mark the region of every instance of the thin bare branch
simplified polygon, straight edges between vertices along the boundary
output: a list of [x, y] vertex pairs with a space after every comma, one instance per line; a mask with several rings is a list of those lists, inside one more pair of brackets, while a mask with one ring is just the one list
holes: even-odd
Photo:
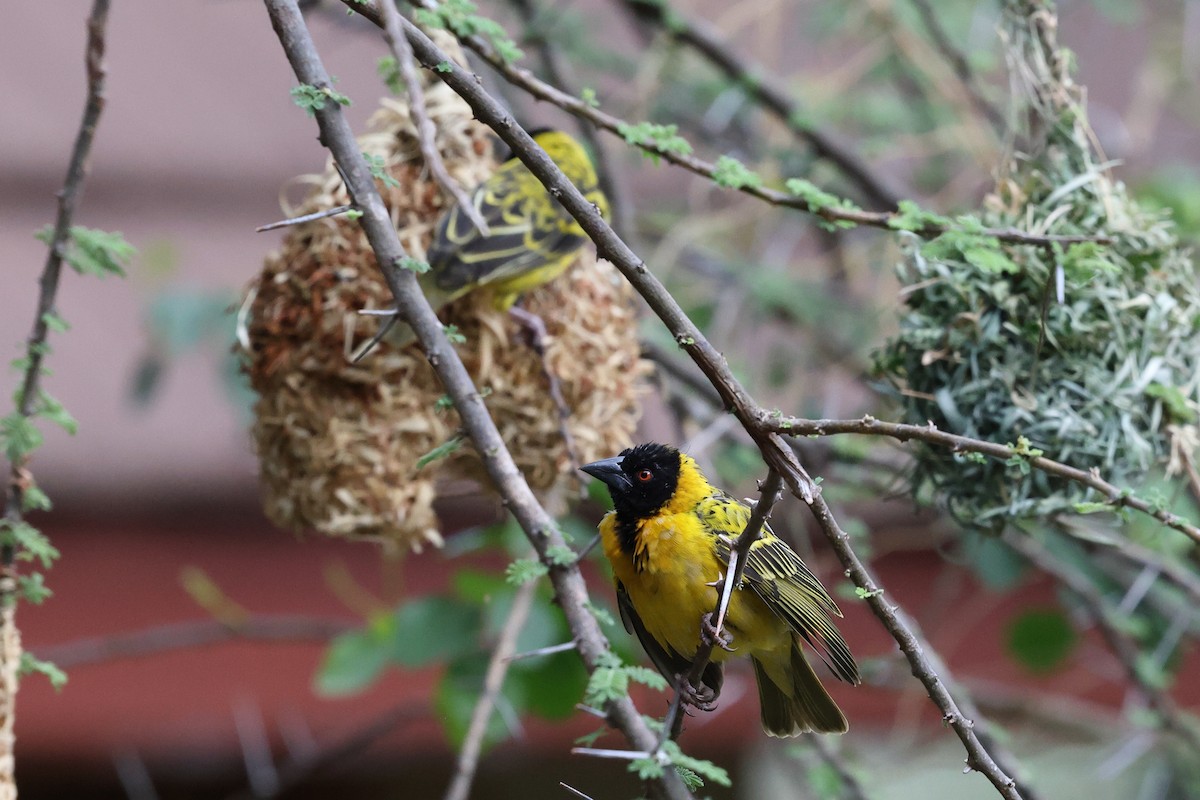
[[125, 659], [140, 658], [178, 650], [204, 647], [223, 642], [242, 640], [286, 643], [303, 642], [327, 642], [336, 635], [355, 629], [358, 625], [352, 621], [292, 615], [256, 615], [232, 624], [214, 619], [168, 624], [117, 635], [90, 637], [37, 649], [36, 656], [55, 663], [64, 669]]
[[[588, 606], [588, 592], [577, 564], [557, 565], [548, 552], [566, 545], [561, 533], [537, 500], [511, 456], [470, 377], [417, 284], [415, 274], [400, 267], [405, 253], [349, 126], [336, 103], [316, 111], [322, 139], [343, 171], [351, 198], [364, 214], [359, 220], [395, 299], [399, 312], [412, 327], [424, 353], [452, 399], [488, 475], [546, 566], [559, 604], [578, 643], [580, 655], [590, 673], [609, 646]], [[265, 0], [271, 21], [299, 81], [323, 88], [331, 85], [295, 0]], [[492, 124], [503, 118], [506, 133], [518, 127], [482, 89], [477, 81], [456, 65], [410, 22], [401, 21], [418, 60], [427, 67], [449, 66], [449, 72], [438, 72], [444, 81], [451, 76], [453, 89], [462, 95], [464, 85], [469, 83], [476, 93], [489, 98]], [[607, 704], [608, 722], [622, 731], [636, 749], [650, 749], [656, 738], [627, 696]], [[649, 786], [655, 796], [679, 800], [692, 797], [674, 770], [665, 770], [663, 777]], [[553, 170], [553, 163], [523, 130], [521, 144], [537, 153]], [[568, 187], [575, 189], [559, 172], [558, 178]], [[593, 213], [597, 210], [575, 192]]]
[[981, 115], [985, 117], [996, 132], [1002, 134], [1006, 126], [1004, 115], [989, 101], [985, 98], [979, 87], [977, 77], [963, 53], [953, 42], [943, 26], [937, 12], [928, 0], [910, 0], [911, 4], [915, 7], [927, 34], [937, 50], [950, 66], [966, 92], [971, 103]]
[[393, 2], [385, 2], [381, 4], [384, 37], [390, 48], [398, 71], [406, 87], [419, 145], [425, 163], [436, 181], [451, 197], [479, 232], [485, 236], [490, 234], [488, 225], [465, 191], [449, 173], [436, 144], [436, 128], [429, 116], [424, 97], [424, 92], [415, 69], [412, 50], [400, 26], [400, 14]]
[[533, 581], [520, 585], [515, 595], [512, 605], [493, 650], [485, 675], [483, 690], [473, 710], [467, 733], [460, 751], [453, 779], [445, 795], [445, 800], [467, 800], [476, 770], [491, 713], [499, 694], [516, 646], [517, 639], [528, 618], [537, 586]]
[[911, 193], [872, 170], [860, 156], [843, 143], [844, 135], [826, 131], [808, 121], [790, 94], [769, 71], [745, 58], [731, 47], [711, 24], [703, 20], [693, 18], [659, 0], [621, 0], [622, 5], [638, 19], [658, 27], [675, 40], [692, 47], [811, 147], [817, 156], [831, 163], [856, 186], [870, 203], [889, 209], [897, 208], [900, 200]]
[[339, 215], [353, 209], [353, 205], [343, 205], [301, 216], [287, 219], [267, 224], [256, 228], [254, 232], [264, 232], [290, 226], [302, 224], [320, 219]]
[[[506, 80], [540, 100], [549, 102], [578, 117], [588, 120], [598, 127], [625, 138], [621, 131], [632, 127], [628, 122], [591, 106], [584, 101], [538, 79], [530, 71], [505, 62], [488, 42], [477, 36], [464, 36], [459, 41], [474, 51]], [[892, 230], [901, 220], [900, 213], [889, 211], [870, 211], [815, 204], [803, 198], [778, 190], [749, 185], [736, 190], [774, 205], [801, 210], [833, 224], [838, 222]], [[973, 228], [971, 232], [1012, 243], [1046, 246], [1057, 243], [1063, 245], [1086, 242], [1111, 243], [1111, 237], [1103, 235], [1074, 235], [1036, 234], [1011, 228]], [[649, 140], [642, 139], [628, 142], [646, 152], [714, 181], [717, 170], [715, 165], [698, 157], [663, 148]], [[376, 24], [381, 24], [381, 15], [374, 0], [343, 0], [347, 7]], [[951, 229], [954, 225], [924, 224], [911, 232], [925, 238], [933, 238]], [[450, 73], [438, 75], [445, 80], [450, 77]]]

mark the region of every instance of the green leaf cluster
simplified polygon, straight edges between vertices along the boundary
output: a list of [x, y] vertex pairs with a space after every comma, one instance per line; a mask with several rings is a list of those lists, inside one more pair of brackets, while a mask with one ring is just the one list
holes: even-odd
[[713, 180], [717, 185], [725, 188], [738, 189], [750, 187], [757, 188], [762, 186], [763, 179], [737, 159], [726, 155], [721, 155], [714, 164]]
[[301, 84], [293, 87], [290, 91], [294, 103], [299, 107], [305, 110], [309, 117], [315, 116], [316, 112], [324, 109], [327, 102], [332, 102], [338, 105], [347, 106], [352, 105], [349, 97], [335, 90], [331, 87], [320, 87], [309, 84]]
[[420, 24], [427, 27], [448, 29], [460, 37], [479, 36], [487, 41], [505, 63], [512, 63], [523, 58], [525, 54], [508, 35], [502, 26], [494, 20], [477, 14], [477, 6], [469, 0], [444, 0], [434, 8], [430, 9], [419, 8], [414, 11], [414, 19]]
[[[119, 232], [110, 232], [73, 225], [69, 230], [64, 258], [67, 264], [79, 274], [101, 277], [112, 275], [124, 276], [126, 268], [136, 253], [136, 249], [126, 241]], [[47, 244], [52, 244], [54, 231], [52, 226], [47, 226], [34, 234], [37, 239]], [[51, 329], [65, 329], [65, 322], [52, 314], [50, 319], [45, 320]]]
[[618, 132], [630, 145], [654, 147], [659, 153], [643, 151], [644, 155], [657, 165], [661, 162], [660, 153], [670, 153], [682, 156], [690, 154], [693, 150], [689, 142], [678, 134], [678, 126], [673, 124], [664, 125], [648, 122], [642, 122], [634, 124], [623, 123], [618, 126]]

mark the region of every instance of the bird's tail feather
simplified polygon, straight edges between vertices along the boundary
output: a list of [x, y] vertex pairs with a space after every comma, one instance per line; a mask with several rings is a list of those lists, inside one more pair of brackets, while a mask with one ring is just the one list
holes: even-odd
[[756, 658], [752, 658], [759, 690], [762, 726], [768, 735], [776, 737], [788, 737], [811, 731], [822, 733], [844, 733], [848, 728], [847, 720], [821, 683], [801, 650], [799, 642], [794, 640], [790, 654], [790, 668], [783, 671], [792, 685], [783, 689], [774, 682], [765, 666]]

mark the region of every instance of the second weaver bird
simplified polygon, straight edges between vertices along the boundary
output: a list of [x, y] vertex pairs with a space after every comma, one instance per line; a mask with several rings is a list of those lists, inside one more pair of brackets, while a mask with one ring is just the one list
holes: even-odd
[[[495, 309], [510, 310], [522, 294], [555, 279], [569, 267], [588, 238], [576, 220], [550, 194], [545, 187], [515, 155], [508, 156], [487, 179], [470, 193], [470, 203], [487, 225], [487, 232], [481, 231], [457, 204], [442, 215], [426, 257], [430, 270], [418, 277], [423, 291], [435, 310], [472, 291], [485, 290], [491, 292]], [[535, 130], [532, 138], [604, 217], [609, 214], [607, 198], [599, 188], [596, 170], [584, 147], [570, 135], [556, 130]], [[404, 346], [416, 337], [406, 324], [393, 332], [390, 339], [394, 346]]]
[[[717, 607], [718, 585], [727, 572], [731, 548], [750, 518], [751, 508], [710, 484], [692, 457], [666, 445], [646, 443], [581, 468], [607, 485], [615, 507], [599, 523], [603, 547], [613, 569], [619, 609], [627, 630], [635, 633], [657, 669], [674, 684], [689, 672], [707, 616]], [[732, 648], [715, 647], [702, 679], [703, 687], [680, 687], [697, 695], [701, 707], [721, 690], [723, 662], [733, 655], [750, 656], [758, 685], [762, 726], [770, 736], [787, 737], [810, 731], [840, 734], [848, 729], [847, 720], [816, 675], [803, 652], [804, 644], [814, 649], [835, 676], [851, 684], [859, 684], [858, 667], [831, 618], [843, 616], [831, 596], [795, 552], [764, 524], [761, 536], [749, 548], [742, 585], [733, 590], [724, 627], [731, 637]]]

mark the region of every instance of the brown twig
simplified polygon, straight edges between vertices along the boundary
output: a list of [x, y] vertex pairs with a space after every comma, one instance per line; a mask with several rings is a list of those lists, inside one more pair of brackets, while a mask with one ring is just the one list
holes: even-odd
[[337, 635], [356, 628], [355, 622], [293, 615], [254, 615], [232, 624], [213, 619], [168, 624], [137, 631], [108, 636], [90, 637], [37, 649], [37, 656], [53, 662], [65, 669], [123, 659], [147, 657], [177, 650], [203, 647], [223, 642], [241, 640], [289, 643], [296, 642], [326, 642]]
[[[623, 137], [621, 131], [630, 125], [625, 121], [591, 106], [584, 101], [538, 79], [528, 70], [508, 64], [489, 43], [477, 36], [464, 36], [459, 39], [476, 53], [505, 79], [538, 99], [551, 103], [576, 116], [588, 120], [598, 127]], [[839, 222], [891, 230], [900, 222], [901, 214], [889, 211], [869, 211], [812, 203], [805, 199], [778, 190], [748, 185], [736, 190], [773, 205], [801, 210], [831, 223]], [[1046, 246], [1056, 243], [1062, 245], [1087, 242], [1109, 244], [1113, 239], [1104, 235], [1076, 235], [1036, 234], [1011, 228], [978, 228], [971, 232], [1010, 243]], [[701, 176], [715, 180], [716, 168], [714, 164], [694, 156], [663, 148], [651, 141], [642, 139], [628, 142], [636, 147]], [[376, 24], [381, 24], [381, 16], [374, 0], [343, 0], [347, 7]], [[924, 238], [933, 238], [953, 228], [953, 224], [924, 224], [911, 232]], [[438, 76], [446, 80], [449, 73]]]
[[1102, 479], [1096, 471], [1087, 471], [1038, 455], [1032, 456], [1018, 452], [1016, 448], [944, 432], [931, 425], [921, 426], [880, 421], [868, 415], [856, 420], [813, 420], [784, 416], [760, 410], [759, 423], [764, 429], [790, 436], [823, 436], [846, 433], [885, 436], [902, 441], [917, 440], [949, 449], [953, 452], [975, 452], [998, 459], [1025, 458], [1032, 468], [1082, 484], [1100, 493], [1115, 507], [1127, 507], [1148, 515], [1200, 543], [1200, 528], [1184, 519]]
[[1165, 691], [1147, 679], [1141, 667], [1142, 652], [1137, 643], [1128, 635], [1101, 591], [1087, 575], [1056, 556], [1043, 544], [1030, 536], [1007, 530], [1002, 536], [1004, 542], [1041, 571], [1049, 575], [1080, 599], [1103, 639], [1147, 704], [1158, 716], [1162, 728], [1174, 734], [1194, 752], [1200, 753], [1200, 733], [1194, 724], [1185, 719], [1171, 696]]
[[[1016, 760], [1001, 750], [988, 734], [985, 719], [963, 698], [957, 703], [946, 685], [950, 679], [948, 670], [902, 611], [880, 599], [881, 590], [858, 558], [794, 454], [780, 436], [761, 425], [758, 419], [764, 414], [734, 376], [723, 358], [660, 282], [616, 234], [597, 211], [535, 142], [481, 86], [470, 74], [453, 64], [438, 76], [467, 102], [477, 119], [491, 127], [575, 219], [594, 242], [599, 255], [613, 263], [634, 286], [721, 395], [759, 447], [767, 466], [778, 472], [793, 493], [810, 504], [827, 537], [857, 585], [870, 595], [870, 606], [897, 642], [967, 751], [969, 766], [982, 772], [1007, 800], [1033, 796], [1026, 787], [1023, 793], [1009, 774]], [[406, 22], [406, 30], [418, 59], [428, 66], [447, 62], [445, 55], [416, 27]], [[586, 664], [588, 641], [579, 640]], [[394, 260], [383, 256], [379, 262], [389, 266]], [[355, 10], [367, 7], [353, 2]], [[647, 750], [639, 741], [634, 747]], [[535, 547], [545, 540], [535, 538]]]
[[510, 610], [492, 652], [485, 676], [483, 689], [473, 710], [467, 733], [459, 753], [454, 777], [445, 795], [445, 800], [467, 800], [476, 770], [489, 720], [516, 648], [517, 639], [528, 618], [537, 587], [536, 581], [520, 585], [516, 593]]
[[929, 37], [937, 50], [950, 66], [976, 110], [985, 117], [997, 133], [1003, 133], [1006, 126], [1004, 115], [989, 101], [985, 98], [979, 88], [977, 79], [967, 59], [951, 39], [942, 25], [937, 13], [929, 0], [910, 0], [911, 4], [915, 7]]
[[419, 144], [425, 163], [437, 183], [450, 195], [461, 210], [483, 236], [491, 234], [488, 225], [465, 191], [448, 172], [436, 144], [436, 127], [430, 118], [426, 107], [423, 90], [415, 69], [412, 50], [400, 26], [400, 14], [393, 2], [385, 2], [381, 4], [384, 37], [390, 47], [398, 71], [405, 85], [409, 98], [409, 103]]
[[713, 26], [703, 20], [691, 18], [661, 0], [621, 0], [623, 6], [638, 19], [656, 25], [672, 38], [693, 48], [775, 116], [781, 123], [808, 143], [817, 156], [831, 163], [856, 186], [872, 204], [889, 209], [896, 208], [900, 200], [909, 193], [873, 171], [859, 156], [843, 143], [844, 136], [826, 131], [804, 120], [801, 110], [788, 92], [769, 71], [745, 58], [726, 43]]
[[254, 232], [264, 232], [290, 226], [298, 225], [341, 214], [353, 209], [353, 205], [342, 205], [331, 208], [263, 225], [256, 228]]
[[[24, 374], [15, 397], [16, 414], [27, 419], [33, 415], [41, 394], [39, 389], [49, 330], [49, 319], [55, 310], [57, 293], [75, 209], [81, 197], [88, 168], [88, 159], [99, 119], [105, 105], [105, 53], [109, 0], [95, 0], [88, 19], [85, 57], [87, 80], [87, 96], [63, 187], [58, 194], [58, 208], [45, 263], [39, 281], [39, 296], [32, 329], [26, 341], [26, 364]], [[14, 563], [17, 552], [15, 545], [8, 538], [0, 549], [0, 791], [16, 796], [14, 745], [15, 703], [21, 654], [20, 634], [15, 621], [18, 578]], [[10, 464], [3, 520], [10, 531], [23, 523], [24, 499], [32, 480], [22, 458]]]
[[[422, 349], [449, 394], [494, 486], [546, 565], [559, 604], [578, 643], [580, 655], [590, 673], [608, 648], [607, 642], [588, 606], [587, 588], [576, 564], [557, 565], [548, 552], [567, 545], [552, 519], [537, 500], [511, 456], [470, 377], [418, 285], [414, 274], [400, 266], [405, 253], [350, 128], [336, 103], [315, 111], [323, 142], [345, 174], [347, 189], [363, 215], [359, 220], [405, 321], [413, 328]], [[265, 0], [272, 24], [299, 81], [323, 88], [331, 85], [295, 0]], [[449, 66], [449, 72], [436, 73], [444, 79], [454, 76], [452, 87], [461, 94], [463, 85], [469, 83], [476, 93], [486, 96], [478, 82], [457, 66], [411, 23], [402, 19], [404, 31], [418, 60], [427, 67]], [[609, 703], [606, 709], [608, 722], [622, 731], [634, 747], [643, 750], [654, 746], [655, 736], [627, 697]], [[656, 796], [678, 800], [692, 796], [674, 771], [665, 770], [662, 778], [649, 785]], [[553, 163], [523, 130], [521, 144], [532, 149], [553, 167]], [[506, 132], [516, 127], [503, 111]], [[490, 98], [493, 122], [498, 106]], [[560, 173], [559, 178], [569, 187], [574, 188]]]

